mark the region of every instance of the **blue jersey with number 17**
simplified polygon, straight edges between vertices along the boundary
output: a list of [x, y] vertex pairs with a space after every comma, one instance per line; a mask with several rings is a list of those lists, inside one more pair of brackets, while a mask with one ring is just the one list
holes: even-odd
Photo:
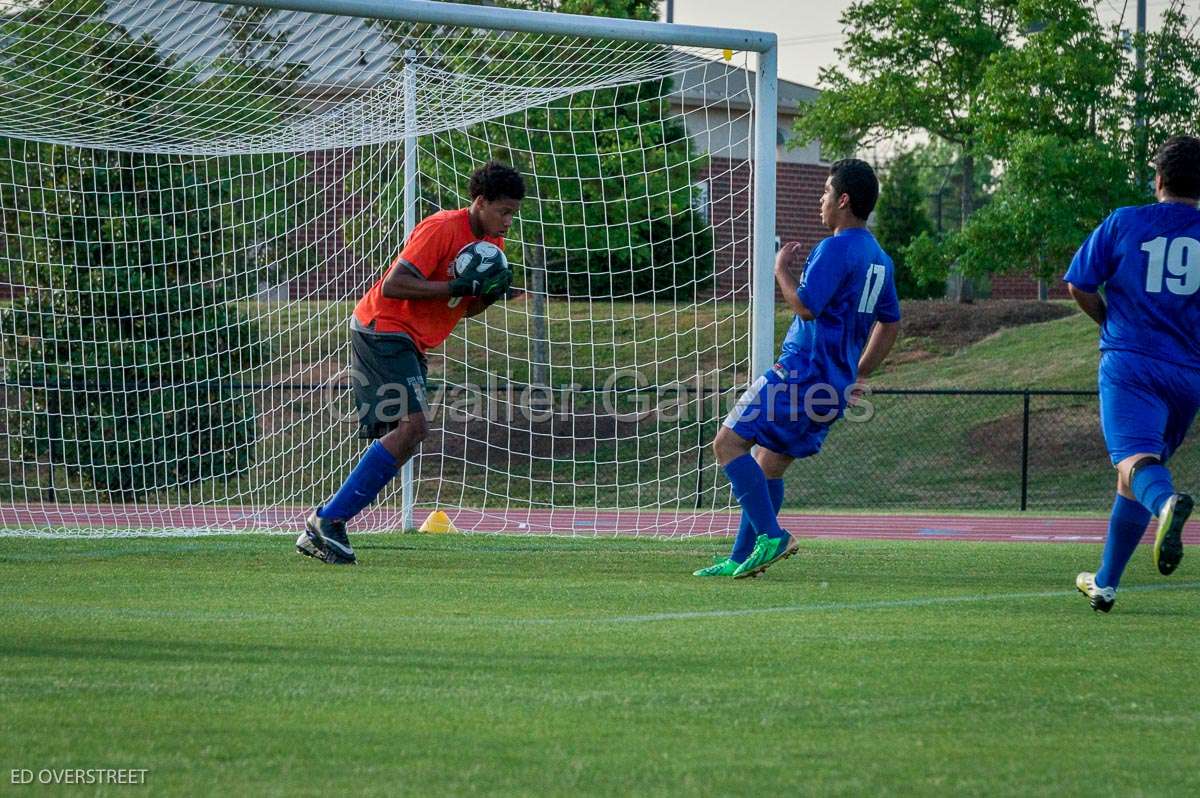
[[1076, 254], [1064, 280], [1085, 291], [1094, 292], [1103, 284], [1108, 311], [1099, 342], [1101, 350], [1129, 351], [1193, 368], [1200, 368], [1200, 228], [1200, 210], [1183, 203], [1165, 202], [1152, 205], [1118, 208], [1090, 235]]
[[809, 384], [828, 383], [840, 394], [844, 388], [856, 381], [858, 361], [874, 321], [895, 322], [900, 321], [900, 308], [895, 286], [893, 262], [866, 228], [847, 228], [821, 241], [810, 254], [798, 290], [799, 298], [815, 317], [811, 322], [795, 318], [785, 338], [779, 363], [789, 374], [787, 379]]

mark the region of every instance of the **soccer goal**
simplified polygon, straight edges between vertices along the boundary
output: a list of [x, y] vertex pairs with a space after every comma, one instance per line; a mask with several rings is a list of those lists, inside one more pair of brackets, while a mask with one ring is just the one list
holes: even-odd
[[522, 295], [465, 321], [428, 360], [433, 433], [404, 474], [356, 524], [356, 531], [409, 529], [440, 508], [463, 530], [696, 534], [727, 527], [730, 492], [707, 448], [728, 406], [773, 356], [777, 40], [773, 34], [406, 0], [262, 0], [235, 4], [178, 0], [19, 0], [0, 4], [0, 326], [4, 388], [0, 461], [0, 534], [69, 536], [290, 531], [337, 486], [363, 451], [352, 401], [347, 324], [354, 304], [392, 262], [413, 224], [432, 211], [469, 205], [468, 176], [488, 158], [508, 162], [524, 174], [529, 191], [505, 246]]

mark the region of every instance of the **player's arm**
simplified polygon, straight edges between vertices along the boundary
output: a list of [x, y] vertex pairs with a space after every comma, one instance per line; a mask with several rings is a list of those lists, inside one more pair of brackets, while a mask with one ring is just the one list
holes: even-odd
[[389, 272], [381, 288], [384, 297], [395, 299], [416, 299], [443, 298], [451, 296], [450, 282], [432, 281], [411, 272], [404, 261], [398, 261]]
[[1118, 226], [1121, 210], [1119, 209], [1108, 216], [1087, 238], [1076, 253], [1063, 280], [1067, 285], [1069, 293], [1081, 309], [1100, 326], [1104, 325], [1106, 317], [1106, 304], [1099, 292], [1100, 287], [1115, 273], [1118, 260], [1116, 256], [1114, 243], [1118, 237]]
[[886, 282], [877, 299], [875, 320], [857, 365], [857, 378], [858, 382], [851, 393], [853, 397], [861, 397], [863, 390], [861, 382], [876, 370], [889, 353], [898, 337], [900, 328], [901, 310], [898, 294], [895, 285], [893, 268], [887, 270]]
[[1103, 327], [1106, 317], [1106, 307], [1103, 297], [1097, 292], [1087, 291], [1068, 282], [1068, 290], [1071, 296], [1082, 310], [1099, 325]]
[[385, 279], [381, 289], [384, 297], [396, 299], [421, 299], [455, 297], [479, 297], [480, 290], [483, 286], [480, 281], [461, 278], [445, 281], [427, 279], [414, 267], [402, 258], [396, 262]]
[[798, 296], [799, 283], [791, 272], [790, 267], [797, 259], [801, 244], [797, 242], [789, 242], [782, 247], [777, 255], [775, 265], [775, 278], [783, 296], [794, 313], [798, 315], [802, 320], [810, 321], [816, 317]]
[[900, 321], [891, 322], [877, 321], [873, 326], [867, 342], [860, 357], [857, 369], [858, 379], [865, 379], [880, 365], [892, 348], [898, 337], [900, 326]]
[[419, 223], [410, 235], [399, 255], [393, 263], [381, 287], [381, 293], [385, 298], [407, 300], [432, 299], [479, 295], [478, 287], [471, 285], [470, 281], [434, 279], [440, 264], [445, 263], [453, 254], [453, 240], [444, 221], [438, 221], [437, 217], [430, 217]]

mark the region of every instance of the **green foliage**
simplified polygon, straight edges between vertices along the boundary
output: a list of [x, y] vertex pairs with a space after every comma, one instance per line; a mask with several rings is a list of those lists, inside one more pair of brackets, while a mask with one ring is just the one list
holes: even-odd
[[1093, 138], [1100, 134], [1111, 135], [1118, 125], [1118, 83], [1124, 64], [1118, 30], [1103, 28], [1091, 5], [1065, 0], [1036, 0], [1020, 4], [1019, 28], [1030, 32], [1013, 40], [993, 57], [981, 82], [980, 107], [980, 137], [988, 153], [1003, 160], [1022, 132], [1072, 141]]
[[1058, 279], [1081, 242], [1102, 218], [1117, 207], [1151, 200], [1130, 181], [1128, 163], [1100, 140], [1084, 139], [1072, 142], [1052, 135], [1017, 134], [1008, 143], [1007, 166], [1002, 180], [986, 205], [976, 212], [962, 230], [950, 231], [942, 240], [930, 235], [918, 237], [905, 252], [909, 267], [920, 280], [933, 281], [945, 279], [953, 266], [969, 277], [987, 274], [1021, 273], [1047, 280]]
[[925, 132], [969, 149], [977, 133], [980, 86], [993, 59], [1013, 34], [1017, 19], [1017, 0], [859, 0], [848, 7], [841, 18], [846, 41], [837, 51], [846, 63], [821, 69], [822, 96], [803, 110], [795, 126], [801, 141], [820, 140], [831, 154], [848, 154], [860, 144], [915, 132]]
[[1127, 126], [1118, 131], [1116, 141], [1129, 153], [1136, 183], [1150, 183], [1153, 172], [1147, 161], [1155, 148], [1172, 135], [1183, 133], [1195, 134], [1200, 122], [1200, 96], [1197, 91], [1200, 81], [1200, 38], [1195, 35], [1199, 21], [1188, 18], [1182, 3], [1173, 3], [1161, 12], [1158, 29], [1141, 36], [1134, 36], [1133, 46], [1145, 49], [1145, 76], [1141, 76], [1127, 63], [1123, 75], [1121, 95], [1131, 102], [1125, 113], [1126, 118], [1141, 119], [1145, 123], [1141, 126]]
[[925, 209], [926, 198], [922, 190], [917, 162], [911, 152], [903, 152], [891, 161], [881, 182], [881, 192], [874, 216], [874, 234], [884, 250], [891, 255], [895, 264], [895, 280], [900, 297], [904, 299], [940, 296], [944, 291], [944, 286], [935, 281], [922, 283], [907, 264], [905, 249], [916, 236], [933, 233], [933, 226]]
[[[19, 430], [10, 430], [26, 458], [57, 466], [111, 500], [131, 500], [171, 486], [229, 478], [250, 465], [257, 429], [251, 396], [229, 388], [263, 358], [258, 326], [235, 302], [253, 293], [268, 266], [286, 269], [293, 257], [284, 235], [297, 208], [281, 188], [296, 176], [299, 161], [283, 156], [191, 157], [0, 139], [1, 274], [25, 289], [1, 315], [6, 382], [20, 386]], [[227, 58], [203, 80], [120, 28], [100, 20], [103, 3], [91, 3], [92, 19], [59, 14], [60, 9], [81, 10], [75, 2], [50, 4], [12, 18], [2, 27], [4, 78], [17, 82], [59, 80], [95, 116], [117, 130], [155, 135], [197, 112], [188, 102], [203, 94], [207, 113], [218, 113], [227, 131], [255, 128], [277, 116], [266, 102], [254, 109], [234, 100], [249, 80], [267, 86], [272, 76]]]
[[979, 211], [965, 228], [948, 243], [949, 254], [957, 259], [959, 268], [967, 275], [991, 273], [1027, 273], [1049, 281], [1061, 276], [1079, 246], [1096, 224], [1116, 207], [1144, 202], [1152, 198], [1138, 191], [1128, 179], [1128, 164], [1102, 142], [1091, 140], [1069, 142], [1057, 137], [1026, 135], [1016, 136], [1011, 144], [1007, 171], [991, 203]]
[[1194, 89], [1200, 78], [1200, 49], [1182, 5], [1174, 4], [1164, 12], [1160, 29], [1134, 41], [1147, 51], [1145, 79], [1137, 73], [1118, 29], [1101, 24], [1094, 4], [1067, 0], [963, 0], [947, 3], [924, 0], [858, 0], [842, 16], [847, 32], [844, 66], [822, 70], [825, 92], [800, 120], [797, 131], [807, 140], [819, 137], [837, 151], [889, 137], [920, 133], [958, 148], [962, 184], [974, 183], [983, 159], [995, 159], [999, 181], [987, 203], [959, 193], [962, 225], [941, 240], [929, 233], [916, 236], [904, 254], [914, 273], [924, 280], [941, 280], [954, 268], [968, 275], [1020, 271], [1047, 278], [1058, 276], [1083, 237], [1116, 205], [1147, 201], [1148, 151], [1171, 134], [1193, 129], [1200, 118], [1200, 102]]
[[[849, 153], [860, 144], [917, 133], [954, 145], [958, 152], [956, 162], [960, 186], [973, 187], [977, 182], [981, 127], [984, 123], [984, 82], [996, 58], [1003, 52], [1018, 30], [1021, 0], [859, 0], [848, 6], [841, 19], [845, 32], [845, 43], [838, 51], [846, 65], [824, 68], [819, 75], [824, 92], [797, 120], [796, 132], [800, 141], [820, 140], [830, 153]], [[960, 190], [958, 216], [964, 225], [975, 209], [973, 190]], [[923, 274], [921, 280], [929, 284], [944, 280], [944, 274]], [[918, 251], [929, 248], [925, 241]]]
[[[916, 145], [905, 151], [911, 158], [923, 196], [927, 198], [927, 211], [935, 233], [939, 235], [959, 229], [962, 225], [960, 210], [964, 202], [961, 166], [961, 152], [953, 145], [941, 140], [936, 139]], [[968, 199], [971, 208], [977, 209], [987, 204], [994, 189], [996, 163], [986, 155], [977, 155], [973, 172], [971, 195]]]
[[[234, 215], [239, 211], [234, 185], [207, 174], [206, 163], [38, 144], [38, 160], [30, 162], [25, 143], [5, 140], [0, 172], [6, 225], [4, 266], [27, 288], [0, 317], [6, 348], [6, 381], [23, 387], [19, 442], [26, 456], [61, 465], [113, 500], [128, 500], [158, 488], [222, 476], [248, 466], [256, 432], [252, 400], [244, 393], [233, 394], [225, 387], [253, 365], [261, 350], [257, 326], [232, 301], [251, 292], [257, 275], [238, 256]], [[70, 213], [45, 212], [68, 207]]]

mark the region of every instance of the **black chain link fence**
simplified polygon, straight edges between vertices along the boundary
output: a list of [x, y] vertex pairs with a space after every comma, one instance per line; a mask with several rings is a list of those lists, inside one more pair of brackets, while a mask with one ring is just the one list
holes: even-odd
[[[858, 511], [1098, 511], [1111, 504], [1115, 481], [1100, 432], [1097, 394], [1092, 390], [874, 390], [869, 421], [837, 421], [818, 456], [797, 462], [787, 476], [786, 506], [795, 508]], [[551, 392], [542, 416], [525, 417], [511, 385], [479, 392], [498, 402], [484, 416], [439, 414], [416, 466], [418, 502], [439, 501], [459, 506], [654, 506], [696, 510], [729, 506], [729, 485], [712, 457], [710, 442], [741, 388], [727, 387], [690, 397], [693, 405], [678, 418], [661, 411], [662, 395], [644, 388], [620, 394], [603, 404], [595, 391]], [[158, 489], [142, 500], [175, 503], [246, 501], [268, 503], [319, 502], [335, 489], [366, 445], [355, 437], [347, 385], [228, 386], [228, 390], [252, 395], [259, 429], [255, 455], [245, 469], [182, 485], [165, 469]], [[76, 468], [38, 460], [21, 443], [20, 420], [31, 409], [7, 390], [0, 427], [5, 442], [0, 457], [0, 501], [112, 502]], [[1186, 443], [1171, 463], [1182, 485], [1200, 464], [1200, 448]], [[104, 420], [98, 420], [94, 433], [103, 435]]]
[[1098, 401], [1096, 391], [980, 390], [876, 390], [870, 398], [875, 411], [870, 420], [858, 423], [843, 420], [832, 429], [820, 456], [796, 464], [789, 475], [786, 500], [789, 505], [865, 510], [1061, 511], [1102, 509], [1112, 502], [1116, 473], [1110, 468], [1099, 424]]

